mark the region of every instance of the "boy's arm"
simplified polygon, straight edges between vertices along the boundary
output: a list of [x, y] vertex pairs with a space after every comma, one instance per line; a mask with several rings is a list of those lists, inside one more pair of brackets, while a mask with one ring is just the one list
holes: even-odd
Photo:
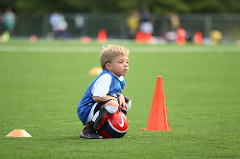
[[93, 97], [92, 97], [94, 101], [99, 102], [104, 102], [110, 99], [111, 98], [115, 98], [106, 94], [108, 94], [111, 83], [111, 76], [109, 74], [105, 74], [101, 76], [95, 83], [91, 91], [92, 91]]
[[109, 100], [110, 99], [117, 101], [118, 101], [116, 98], [109, 95], [104, 96], [106, 97], [93, 96], [93, 100], [97, 102], [105, 102]]

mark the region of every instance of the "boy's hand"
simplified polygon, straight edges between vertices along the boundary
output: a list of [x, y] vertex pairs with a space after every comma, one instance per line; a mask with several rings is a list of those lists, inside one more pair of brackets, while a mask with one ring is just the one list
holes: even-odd
[[119, 105], [121, 109], [124, 108], [127, 110], [127, 102], [126, 104], [125, 99], [123, 95], [121, 94], [118, 98]]

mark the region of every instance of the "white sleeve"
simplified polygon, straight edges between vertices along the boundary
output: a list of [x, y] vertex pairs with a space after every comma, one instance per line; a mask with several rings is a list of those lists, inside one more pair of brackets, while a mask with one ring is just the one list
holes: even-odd
[[111, 75], [107, 74], [102, 75], [98, 80], [97, 78], [97, 80], [94, 84], [94, 85], [91, 91], [92, 91], [93, 96], [105, 97], [108, 93], [110, 88], [112, 78]]

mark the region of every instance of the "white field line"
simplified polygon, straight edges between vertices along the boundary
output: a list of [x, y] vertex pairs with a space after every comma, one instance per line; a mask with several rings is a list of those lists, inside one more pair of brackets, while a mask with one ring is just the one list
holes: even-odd
[[[203, 52], [221, 53], [236, 52], [240, 53], [240, 47], [238, 46], [126, 46], [130, 51], [132, 53], [205, 53]], [[0, 46], [0, 53], [3, 52], [33, 52], [31, 53], [38, 52], [42, 52], [63, 53], [68, 52], [75, 53], [100, 53], [100, 52], [102, 48], [101, 46], [51, 46], [47, 45], [46, 47], [42, 46], [29, 46], [9, 45], [3, 45], [5, 46]]]

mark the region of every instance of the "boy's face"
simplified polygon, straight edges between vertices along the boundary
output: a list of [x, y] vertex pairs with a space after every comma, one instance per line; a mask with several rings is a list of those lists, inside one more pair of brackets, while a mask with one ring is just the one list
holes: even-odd
[[128, 61], [129, 62], [128, 56], [124, 56], [120, 55], [121, 56], [116, 56], [112, 61], [111, 63], [107, 63], [106, 66], [108, 70], [112, 72], [112, 73], [118, 77], [123, 76], [125, 76], [127, 73], [129, 69]]

